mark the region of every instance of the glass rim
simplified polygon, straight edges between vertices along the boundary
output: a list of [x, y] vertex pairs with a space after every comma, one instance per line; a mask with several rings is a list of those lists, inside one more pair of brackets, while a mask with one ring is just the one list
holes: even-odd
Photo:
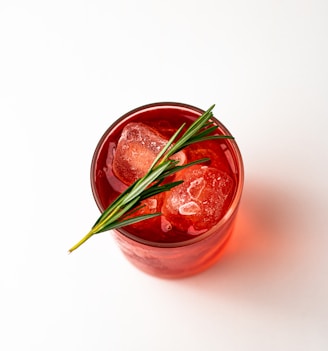
[[[114, 229], [113, 231], [122, 235], [128, 239], [148, 247], [167, 248], [177, 248], [187, 246], [204, 240], [208, 237], [220, 227], [227, 223], [238, 207], [241, 197], [244, 184], [244, 166], [241, 153], [235, 139], [225, 139], [225, 142], [229, 144], [231, 153], [233, 150], [234, 158], [233, 156], [234, 165], [238, 171], [237, 186], [233, 199], [230, 204], [228, 209], [220, 220], [210, 229], [194, 238], [179, 242], [166, 243], [149, 241], [136, 236], [130, 233], [126, 230], [122, 228]], [[94, 179], [94, 173], [97, 156], [104, 142], [107, 138], [112, 130], [127, 118], [135, 114], [148, 110], [162, 108], [177, 108], [195, 112], [200, 114], [201, 116], [205, 111], [195, 106], [184, 103], [168, 101], [149, 103], [133, 109], [118, 118], [108, 127], [99, 140], [93, 154], [90, 173], [92, 193], [95, 201], [100, 211], [103, 212], [104, 210], [98, 200], [93, 179]], [[232, 136], [229, 130], [214, 116], [210, 119], [216, 123], [221, 131], [226, 135]]]

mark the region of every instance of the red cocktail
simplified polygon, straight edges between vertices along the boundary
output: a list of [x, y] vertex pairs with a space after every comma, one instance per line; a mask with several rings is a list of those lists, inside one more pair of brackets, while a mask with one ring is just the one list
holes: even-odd
[[[182, 164], [208, 157], [209, 161], [186, 168], [179, 172], [166, 181], [181, 180], [185, 181], [180, 185], [143, 201], [144, 207], [139, 210], [138, 215], [161, 211], [162, 215], [112, 231], [122, 251], [133, 264], [145, 272], [161, 277], [176, 278], [194, 274], [207, 268], [216, 261], [220, 252], [230, 235], [240, 199], [243, 185], [243, 167], [241, 155], [235, 141], [231, 139], [215, 139], [204, 141], [188, 146], [174, 156]], [[196, 107], [177, 103], [157, 103], [144, 106], [127, 113], [115, 122], [105, 133], [99, 142], [93, 157], [91, 171], [91, 181], [94, 197], [100, 210], [104, 211], [111, 202], [133, 182], [144, 175], [161, 149], [173, 134], [185, 122], [186, 128], [204, 112]], [[219, 127], [215, 133], [221, 135], [231, 135], [220, 122], [213, 118], [214, 123]]]

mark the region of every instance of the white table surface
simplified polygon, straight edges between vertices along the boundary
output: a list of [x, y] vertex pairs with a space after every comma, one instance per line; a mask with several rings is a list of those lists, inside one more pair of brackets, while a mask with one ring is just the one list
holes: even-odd
[[[262, 351], [270, 350], [321, 351], [328, 349], [328, 88], [328, 2], [323, 0], [251, 1], [170, 0], [164, 1], [71, 1], [29, 1], [1, 0], [0, 5], [0, 143], [1, 171], [0, 193], [1, 215], [0, 277], [0, 349], [4, 351], [133, 350], [195, 350]], [[91, 194], [89, 172], [93, 151], [101, 135], [116, 118], [133, 108], [147, 103], [167, 100], [187, 103], [206, 109], [215, 102], [215, 114], [234, 134], [243, 154], [246, 173], [244, 194], [234, 235], [219, 262], [205, 273], [184, 280], [162, 280], [144, 274], [136, 269], [123, 258], [110, 233], [95, 236], [73, 254], [67, 256], [67, 249], [86, 233], [99, 214]]]

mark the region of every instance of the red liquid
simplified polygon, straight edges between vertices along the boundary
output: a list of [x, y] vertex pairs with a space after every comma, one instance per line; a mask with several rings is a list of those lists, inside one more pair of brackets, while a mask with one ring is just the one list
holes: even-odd
[[[104, 144], [97, 158], [95, 180], [95, 187], [100, 205], [102, 210], [106, 208], [127, 186], [116, 177], [112, 169], [112, 164], [116, 146], [121, 134], [123, 128], [127, 123], [134, 122], [140, 122], [160, 132], [160, 134], [168, 140], [178, 128], [184, 123], [186, 123], [186, 129], [193, 122], [193, 118], [189, 116], [187, 112], [180, 114], [169, 108], [159, 110], [150, 110], [145, 113], [130, 118], [116, 128], [112, 133], [110, 137]], [[233, 181], [235, 188], [236, 176], [232, 170], [228, 157], [231, 159], [231, 155], [225, 140], [210, 140], [188, 146], [185, 150], [188, 162], [204, 158], [211, 158], [208, 162], [202, 164], [222, 171], [229, 175]], [[172, 230], [163, 232], [161, 224], [161, 217], [155, 217], [155, 218], [137, 223], [126, 228], [131, 234], [146, 240], [156, 242], [179, 242], [194, 238], [194, 235], [190, 236], [187, 232], [173, 226]], [[225, 202], [219, 218], [216, 218], [216, 222], [220, 219], [229, 207], [235, 189], [231, 189], [228, 198]], [[162, 194], [155, 199], [160, 203], [163, 203], [164, 197]], [[188, 221], [188, 216], [179, 216], [178, 221]], [[179, 223], [180, 228], [187, 227], [188, 224], [184, 225]], [[180, 180], [178, 172], [175, 177], [175, 180]], [[149, 213], [146, 208], [143, 213]], [[210, 222], [212, 227], [216, 223]], [[215, 133], [220, 135], [223, 131]]]
[[[223, 204], [218, 198], [217, 202], [211, 191], [202, 191], [202, 196], [208, 196], [212, 202], [210, 207], [215, 211], [216, 206], [221, 206], [219, 213], [210, 216], [201, 224], [201, 230], [189, 230], [194, 220], [199, 220], [196, 215], [186, 216], [181, 214], [177, 221], [175, 215], [166, 212], [162, 204], [166, 205], [168, 194], [185, 185], [188, 181], [168, 192], [163, 193], [156, 199], [166, 218], [172, 222], [172, 227], [169, 231], [163, 224], [163, 216], [140, 222], [118, 230], [114, 231], [115, 237], [122, 251], [133, 264], [145, 272], [162, 277], [175, 278], [194, 274], [207, 268], [216, 261], [224, 245], [230, 236], [242, 191], [243, 181], [243, 167], [241, 157], [236, 143], [232, 140], [222, 139], [206, 141], [192, 145], [184, 149], [187, 157], [187, 162], [207, 157], [211, 159], [206, 164], [210, 169], [214, 168], [218, 172], [223, 172], [229, 179], [229, 190]], [[161, 135], [168, 139], [185, 122], [187, 127], [202, 114], [201, 110], [187, 105], [172, 103], [161, 103], [142, 107], [130, 112], [122, 117], [109, 128], [99, 142], [94, 154], [91, 170], [91, 181], [93, 193], [99, 209], [102, 211], [128, 186], [115, 176], [112, 169], [113, 156], [123, 129], [129, 122], [141, 122], [159, 131]], [[212, 120], [219, 125], [217, 134], [229, 134], [226, 128], [215, 119]], [[193, 166], [176, 174], [176, 180], [179, 179], [179, 173], [192, 171]], [[201, 200], [206, 202], [206, 198]]]

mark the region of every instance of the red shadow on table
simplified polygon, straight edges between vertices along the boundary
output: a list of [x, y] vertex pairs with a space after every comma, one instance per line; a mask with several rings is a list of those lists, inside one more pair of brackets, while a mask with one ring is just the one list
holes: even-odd
[[200, 298], [204, 309], [218, 315], [231, 311], [233, 318], [243, 320], [244, 316], [254, 316], [255, 320], [261, 318], [268, 319], [286, 327], [292, 324], [299, 325], [313, 335], [319, 343], [327, 334], [326, 320], [328, 316], [327, 299], [328, 287], [325, 281], [326, 277], [320, 265], [326, 252], [326, 238], [322, 233], [313, 231], [311, 223], [318, 219], [316, 208], [316, 198], [309, 189], [300, 188], [297, 184], [265, 183], [254, 180], [247, 181], [234, 232], [217, 263], [213, 267], [198, 275], [172, 283], [178, 285], [183, 293], [194, 297], [196, 306]]
[[[294, 194], [288, 189], [271, 184], [265, 184], [254, 181], [246, 182], [243, 196], [233, 234], [217, 263], [213, 267], [197, 276], [190, 278], [190, 283], [207, 289], [216, 291], [235, 288], [243, 291], [238, 292], [234, 289], [236, 294], [243, 294], [247, 291], [251, 294], [254, 289], [267, 289], [270, 284], [272, 289], [279, 288], [280, 284], [275, 284], [280, 279], [286, 277], [282, 272], [287, 271], [297, 251], [297, 232], [301, 222], [305, 215], [302, 200], [298, 198], [298, 193]], [[297, 252], [297, 259], [300, 259]]]

